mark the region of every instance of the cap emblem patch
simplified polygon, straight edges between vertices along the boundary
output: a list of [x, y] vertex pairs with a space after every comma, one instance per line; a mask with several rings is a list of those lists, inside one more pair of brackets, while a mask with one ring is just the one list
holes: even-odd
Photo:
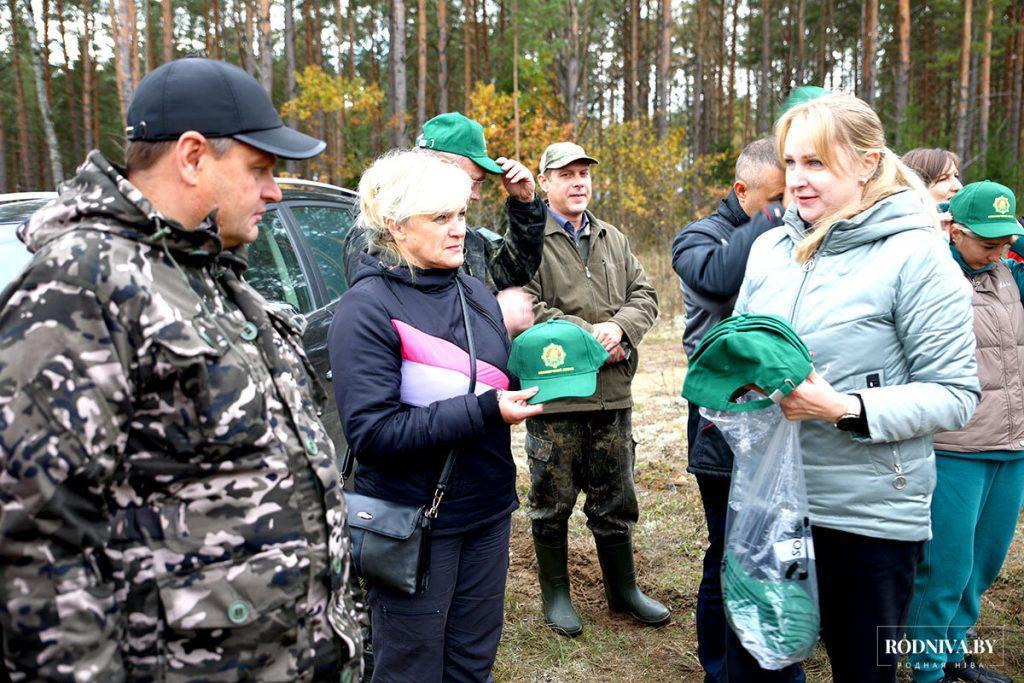
[[555, 343], [550, 343], [543, 351], [541, 359], [546, 367], [556, 369], [564, 365], [566, 358], [566, 354], [562, 346]]

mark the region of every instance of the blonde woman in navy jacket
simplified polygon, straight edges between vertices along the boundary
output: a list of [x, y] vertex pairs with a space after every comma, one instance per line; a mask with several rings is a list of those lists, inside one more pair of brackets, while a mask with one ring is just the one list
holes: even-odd
[[[430, 154], [397, 151], [377, 160], [364, 174], [359, 187], [362, 222], [371, 234], [371, 252], [363, 256], [352, 285], [339, 302], [329, 335], [333, 383], [343, 428], [358, 463], [355, 482], [357, 492], [400, 503], [429, 506], [445, 458], [454, 447], [458, 457], [433, 529], [429, 587], [411, 597], [371, 583], [368, 588], [375, 662], [373, 681], [489, 681], [502, 627], [511, 512], [518, 507], [509, 427], [542, 410], [524, 403], [536, 390], [514, 391], [516, 382], [506, 367], [510, 343], [497, 301], [480, 280], [457, 273], [463, 259], [466, 205], [470, 195], [470, 179], [461, 169]], [[476, 393], [469, 394], [470, 359], [458, 289], [460, 284], [467, 297], [476, 358]]]

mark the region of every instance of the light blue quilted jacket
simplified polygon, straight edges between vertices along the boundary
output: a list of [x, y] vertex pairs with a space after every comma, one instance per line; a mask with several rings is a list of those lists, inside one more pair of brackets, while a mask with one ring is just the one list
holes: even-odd
[[970, 289], [941, 238], [932, 228], [920, 197], [910, 190], [890, 196], [854, 218], [835, 224], [812, 260], [802, 266], [794, 259], [794, 249], [806, 230], [793, 205], [784, 217], [785, 225], [765, 233], [753, 245], [735, 311], [778, 315], [788, 318], [810, 348], [817, 371], [838, 390], [862, 395], [871, 437], [855, 437], [821, 420], [805, 421], [800, 430], [812, 524], [878, 538], [913, 541], [930, 539], [930, 501], [936, 478], [932, 434], [961, 428], [971, 417], [980, 395], [975, 356]]

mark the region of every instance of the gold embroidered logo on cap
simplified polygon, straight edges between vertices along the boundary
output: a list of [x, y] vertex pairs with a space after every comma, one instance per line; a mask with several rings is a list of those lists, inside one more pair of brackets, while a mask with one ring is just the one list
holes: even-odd
[[545, 366], [555, 370], [565, 364], [566, 354], [562, 346], [555, 343], [550, 343], [544, 350], [541, 358]]

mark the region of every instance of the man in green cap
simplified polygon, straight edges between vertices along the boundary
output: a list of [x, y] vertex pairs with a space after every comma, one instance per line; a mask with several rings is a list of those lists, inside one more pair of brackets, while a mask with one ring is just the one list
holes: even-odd
[[639, 591], [634, 571], [631, 533], [639, 514], [633, 478], [634, 446], [631, 428], [631, 382], [637, 368], [637, 347], [658, 316], [658, 298], [622, 232], [587, 211], [592, 194], [590, 170], [598, 162], [576, 143], [562, 142], [550, 145], [541, 158], [539, 182], [548, 199], [542, 264], [525, 290], [533, 296], [533, 311], [538, 323], [555, 319], [572, 322], [590, 333], [609, 354], [597, 375], [596, 390], [588, 396], [546, 402], [545, 415], [527, 420], [526, 448], [531, 472], [529, 502], [545, 622], [560, 635], [577, 636], [583, 627], [570, 601], [567, 561], [568, 520], [580, 491], [586, 492], [585, 514], [595, 538], [609, 606], [651, 626], [668, 622], [669, 609]]
[[[492, 292], [497, 293], [510, 288], [521, 287], [531, 280], [540, 262], [546, 216], [543, 203], [536, 195], [533, 175], [526, 166], [515, 160], [504, 157], [492, 159], [488, 154], [483, 128], [479, 123], [456, 111], [437, 116], [426, 122], [415, 144], [416, 148], [449, 160], [463, 170], [473, 181], [470, 199], [474, 201], [481, 199], [481, 188], [489, 174], [499, 175], [507, 195], [506, 208], [509, 226], [504, 237], [486, 228], [472, 228], [467, 231], [464, 244], [465, 260], [460, 270], [483, 281]], [[346, 273], [354, 272], [360, 255], [367, 250], [368, 239], [362, 230], [352, 229], [346, 237], [344, 250]], [[524, 308], [515, 304], [517, 297], [505, 295], [499, 298], [508, 325], [514, 332], [528, 327], [532, 320]]]

